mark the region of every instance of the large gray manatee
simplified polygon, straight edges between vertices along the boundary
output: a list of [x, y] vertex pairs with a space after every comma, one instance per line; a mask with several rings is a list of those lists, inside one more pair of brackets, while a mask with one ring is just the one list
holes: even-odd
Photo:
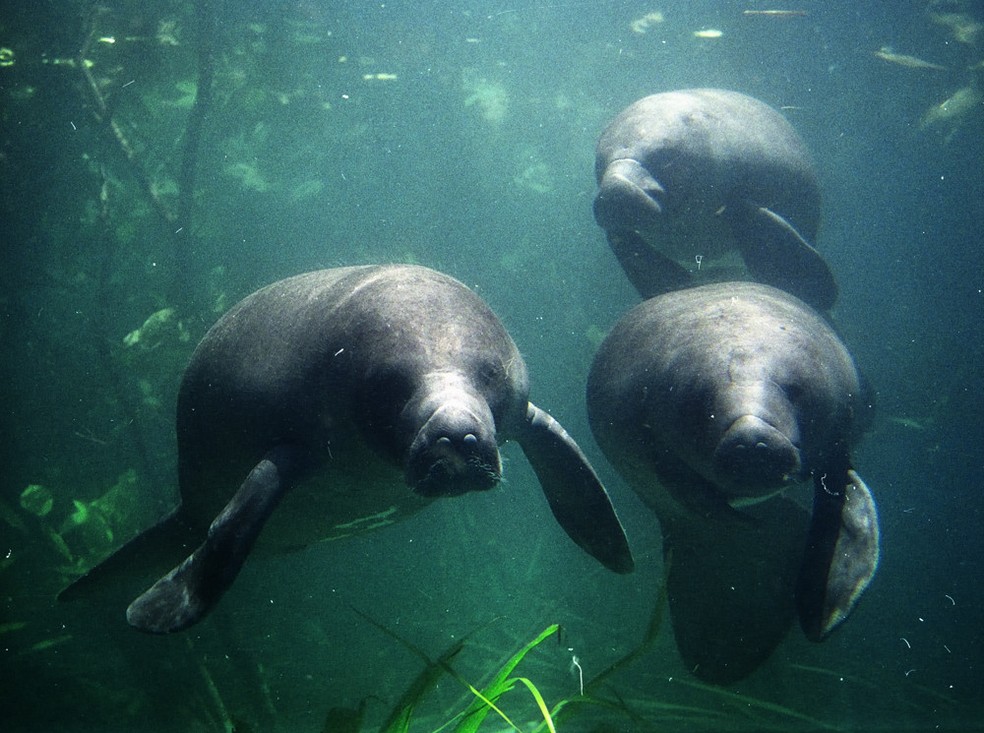
[[[586, 392], [592, 431], [608, 459], [658, 517], [663, 536], [669, 604], [680, 655], [699, 678], [725, 683], [744, 677], [761, 664], [781, 641], [797, 611], [804, 633], [819, 642], [848, 615], [874, 575], [879, 556], [878, 520], [872, 494], [852, 467], [851, 449], [870, 416], [857, 371], [848, 350], [823, 318], [799, 300], [773, 287], [742, 282], [712, 284], [651, 298], [628, 312], [605, 338], [592, 365]], [[796, 497], [799, 483], [812, 483], [812, 513], [805, 497]]]
[[527, 369], [512, 339], [486, 303], [460, 282], [422, 266], [392, 265], [343, 268], [313, 272], [279, 281], [252, 294], [231, 309], [204, 336], [184, 373], [176, 411], [181, 504], [167, 520], [143, 533], [61, 594], [70, 599], [133, 572], [167, 572], [129, 606], [126, 619], [142, 631], [167, 632], [185, 629], [201, 619], [229, 588], [255, 544], [268, 550], [287, 550], [384, 526], [416, 512], [434, 498], [493, 488], [502, 476], [498, 443], [512, 438], [519, 443], [537, 475], [555, 518], [577, 544], [615, 572], [629, 572], [633, 564], [624, 533], [602, 484], [574, 440], [549, 415], [528, 401]]
[[828, 310], [836, 300], [837, 288], [827, 264], [813, 246], [820, 220], [820, 196], [816, 175], [805, 145], [784, 117], [764, 103], [740, 93], [715, 89], [690, 89], [647, 96], [626, 107], [609, 124], [598, 140], [596, 155], [597, 192], [593, 212], [627, 276], [644, 299], [676, 289], [713, 281], [715, 269], [727, 272], [725, 279], [737, 279], [732, 271], [717, 265], [730, 250], [738, 250], [752, 279], [784, 289], [821, 310]]

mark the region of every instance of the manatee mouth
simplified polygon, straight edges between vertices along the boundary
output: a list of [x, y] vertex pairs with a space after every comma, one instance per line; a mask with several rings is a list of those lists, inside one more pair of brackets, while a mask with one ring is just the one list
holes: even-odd
[[737, 419], [729, 428], [719, 442], [713, 456], [713, 466], [720, 483], [735, 493], [745, 496], [755, 496], [770, 492], [798, 479], [803, 469], [799, 449], [787, 436], [770, 424], [755, 416], [746, 415]]
[[627, 159], [619, 159], [609, 163], [599, 184], [599, 190], [594, 201], [593, 210], [596, 221], [603, 229], [645, 229], [653, 225], [659, 218], [663, 212], [661, 201], [665, 196], [665, 190], [638, 161]]
[[415, 493], [424, 497], [455, 496], [474, 491], [484, 491], [492, 488], [501, 480], [501, 465], [497, 447], [483, 450], [482, 441], [473, 433], [467, 433], [458, 440], [442, 435], [430, 446], [417, 452], [408, 463], [406, 474], [407, 483]]

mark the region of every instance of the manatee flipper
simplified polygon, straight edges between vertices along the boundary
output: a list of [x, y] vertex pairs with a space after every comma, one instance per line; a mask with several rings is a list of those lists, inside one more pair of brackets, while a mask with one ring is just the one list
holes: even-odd
[[525, 421], [515, 437], [536, 473], [551, 510], [559, 524], [574, 542], [609, 569], [617, 573], [627, 573], [633, 570], [634, 564], [624, 531], [605, 489], [580, 448], [557, 421], [544, 411], [530, 403]]
[[836, 283], [827, 263], [815, 248], [811, 246], [785, 218], [767, 208], [747, 204], [737, 206], [730, 213], [730, 222], [745, 264], [755, 279], [788, 292], [821, 311], [827, 311], [833, 306], [838, 294]]
[[190, 556], [131, 603], [127, 611], [127, 621], [138, 629], [154, 633], [166, 633], [185, 629], [197, 622], [209, 612], [231, 585], [244, 563], [265, 523], [289, 488], [296, 462], [288, 449], [279, 448], [271, 451], [255, 466], [232, 498], [209, 527], [206, 539]]
[[765, 661], [786, 636], [795, 616], [794, 591], [808, 520], [806, 510], [787, 498], [777, 497], [742, 510], [745, 519], [695, 517], [661, 522], [664, 544], [664, 557], [668, 563], [667, 594], [675, 639], [683, 661], [696, 677], [715, 684], [727, 684], [746, 677]]
[[876, 506], [870, 490], [856, 473], [850, 469], [843, 473], [843, 480], [836, 481], [826, 474], [815, 477], [814, 507], [806, 550], [797, 586], [797, 608], [801, 625], [807, 637], [813, 641], [820, 641], [847, 617], [873, 577], [879, 560], [879, 527]]
[[692, 279], [690, 273], [678, 263], [667, 257], [648, 244], [640, 234], [631, 230], [610, 230], [606, 234], [609, 245], [632, 285], [644, 300], [670, 291], [692, 286]]

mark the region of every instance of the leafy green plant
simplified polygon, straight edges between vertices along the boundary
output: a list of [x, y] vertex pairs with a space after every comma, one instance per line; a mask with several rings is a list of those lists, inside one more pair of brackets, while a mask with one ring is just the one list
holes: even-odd
[[456, 723], [455, 733], [476, 733], [490, 712], [494, 712], [514, 730], [522, 733], [520, 729], [498, 705], [499, 699], [518, 684], [522, 684], [531, 694], [544, 718], [544, 724], [551, 733], [556, 733], [550, 711], [541, 693], [529, 678], [521, 676], [511, 677], [516, 668], [531, 651], [559, 631], [559, 624], [552, 624], [521, 648], [495, 673], [490, 681], [480, 690], [463, 677], [451, 666], [451, 662], [475, 631], [450, 646], [435, 661], [414, 644], [364, 613], [357, 611], [362, 617], [425, 661], [426, 665], [396, 703], [380, 730], [384, 733], [408, 733], [413, 715], [420, 702], [445, 673], [456, 680], [474, 696], [474, 700], [437, 730], [442, 730]]
[[561, 699], [551, 708], [534, 682], [525, 676], [515, 674], [517, 668], [536, 647], [560, 632], [559, 624], [551, 624], [517, 651], [492, 675], [490, 680], [480, 689], [467, 680], [450, 663], [464, 647], [468, 639], [484, 627], [477, 629], [451, 645], [435, 659], [414, 644], [361, 611], [355, 611], [375, 627], [401, 644], [425, 662], [425, 667], [411, 683], [392, 709], [380, 729], [381, 733], [409, 733], [412, 719], [420, 703], [444, 675], [450, 676], [470, 692], [474, 699], [432, 733], [438, 733], [453, 726], [454, 733], [477, 733], [490, 713], [494, 713], [513, 730], [519, 733], [524, 732], [502, 709], [500, 699], [518, 685], [524, 686], [535, 701], [543, 720], [533, 728], [533, 733], [556, 733], [556, 722], [562, 713], [569, 714], [571, 710], [583, 705], [609, 708], [638, 721], [641, 717], [633, 712], [616, 693], [611, 700], [598, 694], [603, 683], [618, 671], [634, 662], [648, 650], [660, 632], [667, 604], [665, 580], [661, 587], [643, 639], [626, 654], [583, 684], [578, 695]]
[[489, 712], [494, 711], [514, 730], [521, 731], [495, 704], [502, 695], [512, 689], [518, 683], [524, 684], [534, 697], [551, 733], [555, 733], [553, 721], [541, 694], [530, 680], [524, 677], [509, 677], [530, 651], [559, 630], [559, 624], [552, 624], [510, 658], [496, 674], [484, 690], [480, 692], [451, 669], [452, 675], [461, 682], [475, 695], [476, 699], [464, 712], [464, 720], [456, 729], [456, 733], [475, 733]]

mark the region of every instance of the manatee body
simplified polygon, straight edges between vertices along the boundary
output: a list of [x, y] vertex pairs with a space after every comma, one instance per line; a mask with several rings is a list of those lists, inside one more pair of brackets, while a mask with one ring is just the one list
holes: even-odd
[[171, 569], [128, 607], [127, 620], [139, 629], [162, 633], [186, 628], [204, 617], [230, 586], [257, 539], [258, 549], [285, 550], [390, 524], [424, 507], [431, 499], [494, 487], [502, 475], [498, 444], [512, 438], [520, 444], [536, 472], [555, 517], [573, 540], [615, 572], [627, 572], [633, 566], [624, 533], [601, 483], [577, 445], [551, 417], [528, 401], [528, 373], [513, 341], [488, 306], [461, 282], [424, 267], [396, 265], [341, 268], [308, 273], [277, 282], [241, 300], [209, 330], [190, 360], [179, 391], [177, 423], [181, 504], [171, 517], [140, 536], [66, 590], [62, 596], [78, 596], [135, 562]]
[[830, 309], [838, 292], [827, 264], [813, 247], [820, 220], [820, 196], [816, 175], [805, 145], [785, 118], [766, 104], [740, 93], [715, 89], [691, 89], [651, 95], [632, 103], [615, 117], [600, 136], [596, 151], [597, 192], [593, 212], [629, 279], [644, 298], [715, 279], [714, 270], [724, 270], [726, 279], [741, 279], [721, 264], [723, 255], [733, 250], [739, 252], [752, 279], [787, 290], [820, 310]]
[[[657, 515], [663, 534], [669, 602], [677, 644], [683, 658], [700, 678], [727, 683], [748, 675], [772, 653], [797, 615], [808, 638], [819, 641], [848, 615], [875, 572], [879, 555], [878, 522], [872, 494], [852, 468], [850, 452], [865, 423], [867, 410], [857, 370], [848, 351], [824, 319], [799, 300], [771, 286], [742, 282], [715, 284], [676, 291], [645, 301], [626, 314], [606, 337], [592, 365], [586, 394], [592, 431], [609, 460]], [[812, 512], [808, 494], [796, 501], [800, 483], [812, 488]]]

